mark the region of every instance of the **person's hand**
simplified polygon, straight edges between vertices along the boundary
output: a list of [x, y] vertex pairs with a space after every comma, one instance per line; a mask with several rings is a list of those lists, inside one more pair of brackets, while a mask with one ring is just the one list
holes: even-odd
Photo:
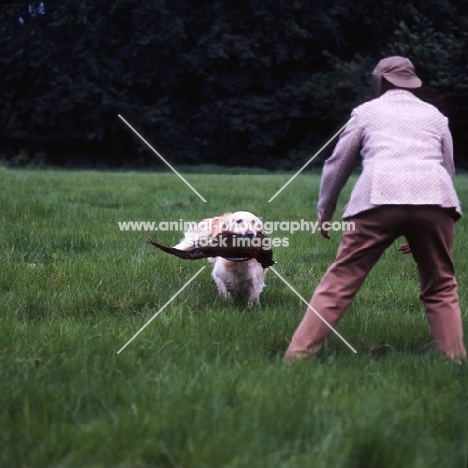
[[404, 255], [409, 254], [411, 251], [411, 249], [408, 243], [407, 243], [405, 244], [404, 244], [399, 247], [398, 246], [398, 251], [399, 251]]
[[329, 230], [326, 230], [322, 228], [322, 224], [326, 221], [325, 220], [319, 219], [317, 221], [318, 225], [318, 229], [320, 233], [323, 237], [327, 239], [331, 239], [331, 237], [329, 233]]

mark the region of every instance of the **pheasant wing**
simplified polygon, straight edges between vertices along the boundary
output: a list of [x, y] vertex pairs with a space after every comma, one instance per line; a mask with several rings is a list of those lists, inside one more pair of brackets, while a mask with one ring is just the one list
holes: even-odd
[[[220, 256], [231, 261], [246, 261], [254, 258], [261, 264], [264, 269], [275, 264], [273, 260], [273, 254], [270, 248], [262, 247], [263, 243], [264, 235], [248, 235], [242, 236], [230, 232], [226, 232], [210, 240], [207, 245], [199, 246], [195, 245], [192, 249], [182, 250], [164, 246], [156, 242], [147, 236], [148, 243], [165, 252], [186, 260], [196, 260], [204, 258]], [[253, 240], [254, 238], [259, 239], [254, 244]]]

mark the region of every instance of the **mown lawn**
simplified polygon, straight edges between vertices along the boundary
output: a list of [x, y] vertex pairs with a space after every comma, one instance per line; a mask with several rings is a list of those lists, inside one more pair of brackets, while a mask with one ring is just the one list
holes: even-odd
[[[186, 178], [208, 201], [204, 203], [172, 173], [156, 173], [0, 169], [0, 246], [0, 467], [187, 467], [388, 468], [467, 467], [468, 441], [468, 367], [445, 362], [436, 354], [418, 295], [417, 273], [412, 259], [397, 252], [399, 242], [389, 249], [375, 268], [337, 329], [359, 351], [355, 355], [338, 337], [332, 336], [319, 356], [290, 366], [282, 363], [282, 355], [305, 310], [301, 301], [270, 271], [260, 307], [249, 310], [242, 303], [226, 304], [219, 299], [208, 267], [119, 355], [118, 350], [207, 262], [187, 262], [156, 251], [145, 242], [145, 232], [119, 231], [118, 221], [194, 221], [227, 211], [250, 210], [268, 221], [315, 219], [319, 174], [302, 174], [271, 203], [266, 203], [291, 176], [280, 174], [187, 174]], [[271, 235], [289, 238], [289, 246], [275, 249], [276, 269], [307, 299], [334, 257], [341, 235], [335, 232], [329, 243], [318, 234], [281, 232]], [[458, 224], [454, 256], [466, 331], [468, 320], [468, 221], [464, 217]], [[461, 200], [468, 204], [468, 175], [457, 175], [456, 184]], [[160, 243], [175, 245], [182, 232], [150, 233]], [[339, 212], [349, 194], [349, 183], [341, 200]]]

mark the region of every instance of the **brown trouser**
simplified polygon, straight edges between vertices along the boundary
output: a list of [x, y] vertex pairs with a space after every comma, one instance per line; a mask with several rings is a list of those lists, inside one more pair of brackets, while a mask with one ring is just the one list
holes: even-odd
[[[413, 257], [417, 264], [420, 282], [420, 295], [436, 346], [449, 358], [465, 357], [466, 353], [463, 342], [461, 315], [452, 258], [455, 219], [452, 211], [432, 205], [385, 205], [356, 215], [348, 221], [355, 221], [355, 231], [345, 231], [334, 262], [329, 268], [314, 292], [310, 304], [331, 326], [335, 327], [355, 296], [373, 266], [382, 254], [398, 237], [403, 236], [407, 239]], [[332, 331], [309, 307], [304, 318], [295, 332], [286, 353], [286, 358], [293, 358], [318, 351]]]

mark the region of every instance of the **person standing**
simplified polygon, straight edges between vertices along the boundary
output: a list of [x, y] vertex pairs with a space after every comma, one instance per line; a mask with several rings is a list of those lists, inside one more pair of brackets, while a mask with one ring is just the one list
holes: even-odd
[[[422, 86], [411, 61], [406, 57], [393, 56], [381, 59], [372, 74], [376, 98], [357, 107], [352, 112], [352, 118], [340, 137], [332, 155], [325, 163], [322, 174], [318, 207], [319, 228], [333, 217], [339, 195], [350, 175], [360, 153], [362, 157], [362, 172], [355, 184], [342, 218], [354, 222], [355, 230], [345, 231], [335, 259], [316, 288], [304, 317], [294, 334], [285, 355], [285, 360], [294, 360], [319, 351], [332, 331], [316, 314], [313, 309], [334, 328], [337, 324], [363, 283], [367, 275], [384, 251], [401, 235], [408, 241], [398, 249], [404, 254], [411, 253], [417, 265], [420, 282], [420, 295], [436, 347], [448, 358], [459, 361], [466, 358], [459, 301], [453, 263], [453, 246], [455, 223], [462, 215], [460, 204], [452, 181], [454, 176], [453, 146], [447, 118], [433, 106], [417, 98], [411, 90]], [[330, 238], [328, 231], [321, 229], [321, 234], [326, 238]]]

